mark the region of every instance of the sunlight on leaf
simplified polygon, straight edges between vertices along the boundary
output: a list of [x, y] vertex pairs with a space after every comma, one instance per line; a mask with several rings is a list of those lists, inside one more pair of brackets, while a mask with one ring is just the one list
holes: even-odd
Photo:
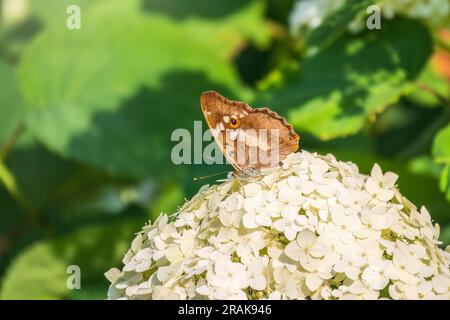
[[[411, 81], [418, 75], [431, 53], [431, 38], [426, 28], [419, 23], [403, 18], [384, 24], [382, 30], [374, 32], [370, 31], [363, 38], [346, 34], [338, 39], [330, 46], [313, 57], [305, 59], [298, 72], [289, 79], [283, 87], [266, 91], [262, 104], [269, 105], [283, 113], [287, 113], [291, 122], [301, 131], [307, 131], [325, 140], [357, 133], [371, 116], [382, 111], [412, 89]], [[416, 34], [414, 40], [404, 37], [405, 32]]]
[[[186, 28], [167, 17], [139, 11], [139, 1], [110, 1], [90, 8], [83, 16], [83, 22], [87, 27], [75, 32], [69, 32], [63, 28], [51, 26], [41, 33], [26, 51], [20, 67], [22, 86], [28, 100], [36, 107], [30, 113], [27, 123], [33, 135], [52, 150], [64, 156], [94, 165], [114, 174], [135, 177], [172, 173], [176, 174], [181, 169], [171, 165], [170, 154], [171, 143], [170, 134], [176, 128], [191, 128], [194, 120], [200, 120], [199, 96], [202, 91], [214, 89], [237, 96], [249, 91], [243, 89], [234, 69], [222, 52], [215, 49], [208, 39], [215, 43], [213, 34], [205, 35], [202, 23], [186, 21], [191, 26]], [[40, 81], [43, 71], [46, 75], [46, 81]], [[116, 16], [120, 16], [121, 23], [117, 25]]]

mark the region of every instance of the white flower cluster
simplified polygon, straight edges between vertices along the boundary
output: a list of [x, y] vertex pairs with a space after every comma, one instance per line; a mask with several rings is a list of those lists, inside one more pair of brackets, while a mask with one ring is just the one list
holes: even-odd
[[[388, 19], [392, 19], [396, 15], [403, 15], [412, 18], [421, 19], [435, 25], [441, 25], [450, 15], [450, 4], [449, 0], [379, 0], [373, 2], [380, 7], [382, 16]], [[298, 0], [295, 4], [289, 18], [290, 29], [294, 35], [303, 30], [313, 29], [319, 26], [326, 17], [334, 11], [339, 8], [346, 5], [346, 0]], [[349, 27], [350, 31], [356, 32], [361, 30], [366, 23], [359, 18], [352, 22]]]
[[105, 274], [112, 283], [108, 292], [108, 299], [377, 299], [381, 298], [404, 299], [450, 299], [450, 245], [446, 251], [439, 248], [439, 226], [433, 225], [429, 214], [425, 208], [419, 210], [400, 193], [395, 185], [397, 175], [390, 172], [383, 174], [379, 166], [375, 164], [370, 176], [359, 174], [356, 164], [337, 161], [332, 155], [322, 156], [303, 151], [288, 156], [280, 167], [265, 170], [261, 176], [245, 179], [237, 177], [229, 178], [219, 185], [204, 188], [178, 211], [172, 222], [165, 214], [138, 233], [123, 261], [123, 270], [112, 269]]
[[0, 15], [4, 22], [8, 24], [14, 24], [23, 21], [26, 17], [28, 13], [30, 4], [29, 5], [28, 0], [4, 0], [0, 2]]
[[294, 5], [289, 17], [289, 25], [292, 33], [296, 34], [300, 31], [314, 29], [319, 26], [327, 15], [341, 7], [345, 2], [345, 0], [298, 0]]

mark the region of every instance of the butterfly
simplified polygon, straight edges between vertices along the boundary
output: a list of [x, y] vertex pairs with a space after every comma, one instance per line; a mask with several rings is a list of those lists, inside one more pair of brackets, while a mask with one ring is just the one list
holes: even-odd
[[277, 165], [289, 154], [298, 151], [300, 137], [295, 132], [292, 126], [281, 116], [267, 108], [252, 108], [246, 103], [227, 99], [215, 91], [208, 91], [201, 94], [201, 108], [212, 135], [227, 160], [234, 168], [237, 175], [250, 176], [258, 175], [260, 169], [273, 167]]

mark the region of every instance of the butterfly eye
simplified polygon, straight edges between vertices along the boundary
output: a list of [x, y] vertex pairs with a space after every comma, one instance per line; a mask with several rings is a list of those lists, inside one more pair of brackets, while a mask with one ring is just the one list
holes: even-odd
[[240, 121], [239, 119], [236, 115], [232, 115], [230, 118], [230, 126], [233, 130], [234, 129], [240, 126]]

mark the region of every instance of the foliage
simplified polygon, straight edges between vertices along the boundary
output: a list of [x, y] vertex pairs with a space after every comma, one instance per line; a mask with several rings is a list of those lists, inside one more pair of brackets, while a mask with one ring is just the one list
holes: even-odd
[[450, 200], [450, 147], [448, 143], [450, 139], [450, 126], [447, 126], [440, 131], [436, 136], [433, 147], [433, 152], [436, 162], [444, 164], [444, 168], [442, 171], [440, 181], [441, 191], [445, 193], [448, 200]]
[[[354, 17], [364, 17], [367, 1], [351, 1], [348, 6], [328, 15], [320, 27], [308, 33], [292, 36], [288, 32], [287, 22], [292, 0], [213, 1], [209, 0], [40, 0], [16, 0], [24, 4], [24, 17], [13, 12], [0, 12], [11, 17], [0, 22], [0, 298], [101, 299], [106, 296], [107, 282], [102, 275], [112, 264], [118, 265], [135, 232], [150, 218], [154, 219], [162, 212], [171, 213], [204, 184], [213, 183], [217, 177], [196, 180], [192, 178], [232, 169], [226, 165], [174, 165], [170, 158], [172, 148], [171, 133], [178, 128], [186, 128], [193, 134], [193, 120], [203, 120], [198, 103], [201, 91], [216, 90], [233, 99], [244, 100], [255, 106], [267, 105], [287, 118], [301, 135], [301, 148], [322, 153], [332, 152], [338, 159], [356, 162], [364, 173], [368, 173], [374, 162], [399, 174], [399, 186], [403, 194], [418, 206], [425, 205], [441, 228], [444, 242], [450, 243], [450, 92], [444, 64], [435, 64], [436, 55], [448, 52], [449, 47], [436, 28], [410, 18], [382, 19], [382, 30], [366, 30], [357, 34], [349, 33], [347, 26]], [[67, 265], [80, 265], [82, 272], [82, 290], [69, 291], [65, 286]], [[81, 30], [66, 29], [67, 6], [72, 4], [81, 7]]]
[[[383, 29], [371, 34], [369, 30], [366, 36], [362, 38], [346, 34], [327, 49], [310, 58], [304, 60], [301, 66], [302, 72], [295, 75], [280, 89], [270, 94], [270, 101], [282, 111], [289, 114], [289, 119], [295, 125], [306, 130], [323, 139], [330, 139], [358, 132], [372, 115], [379, 113], [385, 108], [398, 100], [400, 96], [409, 90], [411, 86], [410, 80], [418, 76], [422, 66], [426, 63], [432, 49], [431, 39], [426, 29], [413, 21], [398, 19], [385, 25]], [[412, 40], [404, 37], [405, 32], [413, 32], [417, 36]]]

